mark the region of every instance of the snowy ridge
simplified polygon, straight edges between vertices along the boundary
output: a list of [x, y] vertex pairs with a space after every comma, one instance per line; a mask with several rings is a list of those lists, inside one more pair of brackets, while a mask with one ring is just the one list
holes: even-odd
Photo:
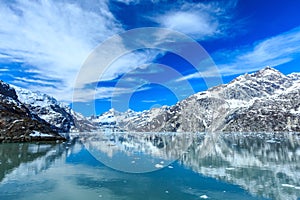
[[0, 81], [0, 142], [17, 142], [47, 140], [64, 140], [52, 126], [36, 114], [30, 111], [23, 103], [19, 101], [18, 97], [14, 88], [4, 82]]
[[212, 88], [204, 92], [200, 92], [189, 97], [179, 102], [173, 106], [166, 106], [140, 112], [129, 111], [122, 113], [115, 111], [110, 111], [92, 120], [101, 126], [105, 125], [106, 128], [111, 126], [120, 130], [130, 131], [147, 132], [155, 131], [160, 132], [206, 132], [215, 131], [254, 132], [281, 131], [285, 132], [294, 131], [300, 132], [300, 126], [298, 122], [300, 120], [300, 73], [293, 73], [286, 76], [277, 70], [267, 66], [266, 68], [250, 74], [241, 75], [227, 84], [220, 85]]
[[74, 132], [87, 131], [91, 131], [96, 129], [93, 124], [80, 114], [73, 111], [70, 107], [59, 102], [54, 98], [48, 95], [39, 92], [35, 92], [28, 90], [15, 86], [13, 86], [17, 94], [19, 101], [23, 103], [29, 110], [56, 128], [59, 132], [63, 133]]

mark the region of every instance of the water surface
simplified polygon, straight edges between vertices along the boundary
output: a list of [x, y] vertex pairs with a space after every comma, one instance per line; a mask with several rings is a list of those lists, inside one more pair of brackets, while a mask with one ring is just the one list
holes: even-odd
[[228, 134], [221, 136], [217, 134], [208, 135], [200, 134], [187, 137], [170, 134], [164, 135], [156, 133], [138, 135], [126, 133], [119, 134], [103, 134], [99, 137], [86, 135], [75, 142], [58, 144], [48, 143], [0, 144], [0, 199], [50, 199], [122, 199], [126, 200], [167, 199], [177, 200], [208, 199], [250, 199], [300, 199], [300, 148], [298, 136], [291, 134], [286, 135], [258, 134]]

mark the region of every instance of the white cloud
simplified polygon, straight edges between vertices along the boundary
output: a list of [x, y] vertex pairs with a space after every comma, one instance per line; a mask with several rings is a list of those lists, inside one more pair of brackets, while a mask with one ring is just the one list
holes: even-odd
[[148, 63], [152, 63], [155, 58], [162, 52], [158, 50], [147, 50], [140, 52], [134, 52], [123, 55], [115, 60], [102, 75], [101, 80], [110, 80], [116, 78], [118, 75], [128, 73], [133, 73], [137, 70], [136, 69], [148, 67], [147, 66]]
[[[95, 47], [97, 45], [116, 33], [123, 31], [122, 25], [115, 18], [108, 8], [109, 0], [100, 1], [96, 0], [92, 2], [84, 3], [83, 1], [69, 0], [63, 0], [57, 1], [51, 0], [27, 1], [18, 0], [9, 2], [4, 1], [0, 2], [0, 61], [23, 63], [21, 70], [26, 78], [16, 78], [13, 83], [34, 90], [38, 90], [53, 96], [59, 100], [68, 101], [72, 101], [73, 92], [75, 80], [79, 82], [79, 88], [84, 88], [89, 84], [99, 81], [98, 73], [91, 69], [99, 68], [99, 63], [96, 58], [92, 64], [97, 64], [88, 70], [84, 71], [85, 75], [82, 80], [76, 80], [77, 75], [82, 65]], [[156, 19], [161, 25], [184, 32], [196, 37], [210, 37], [222, 32], [223, 25], [219, 20], [220, 17], [226, 17], [225, 8], [221, 8], [219, 4], [205, 4], [199, 3], [195, 4], [181, 3], [180, 9], [164, 13]], [[128, 72], [141, 67], [146, 63], [150, 63], [162, 52], [149, 52], [145, 51], [124, 55], [114, 62], [104, 74], [101, 80], [108, 80], [113, 79], [124, 73]], [[89, 100], [94, 99], [95, 92], [97, 98], [106, 98], [111, 91], [111, 88], [102, 88], [102, 95], [97, 91], [86, 89], [82, 90], [78, 95], [78, 99], [83, 100]], [[110, 47], [102, 56], [101, 62], [113, 54], [111, 52], [127, 52], [127, 46], [121, 38], [116, 44], [109, 44]], [[159, 35], [157, 42], [159, 43], [175, 39], [170, 35]], [[129, 0], [125, 0], [124, 3], [137, 3], [140, 1]], [[126, 92], [126, 90], [117, 88], [119, 94]], [[195, 21], [199, 23], [191, 24], [190, 21]], [[153, 44], [154, 47], [160, 44]], [[10, 69], [12, 73], [14, 69]]]
[[[213, 56], [218, 64], [217, 67], [221, 75], [226, 76], [240, 74], [244, 73], [258, 70], [264, 67], [269, 66], [275, 67], [289, 62], [300, 57], [300, 27], [298, 27], [289, 31], [263, 40], [255, 43], [252, 47], [243, 47], [239, 49], [229, 50], [216, 52]], [[190, 74], [177, 80], [178, 81], [203, 77], [214, 77], [215, 73], [211, 71], [206, 71], [199, 73]]]
[[161, 100], [142, 100], [142, 102], [147, 103], [157, 103], [159, 101], [163, 101]]
[[140, 0], [117, 0], [115, 1], [120, 2], [128, 5], [131, 4], [136, 4], [140, 3]]
[[10, 70], [7, 68], [2, 68], [1, 70], [0, 68], [0, 72], [6, 72]]
[[300, 56], [300, 27], [294, 29], [284, 33], [278, 35], [273, 37], [267, 38], [255, 44], [250, 48], [245, 48], [238, 51], [226, 52], [220, 53], [222, 54], [226, 53], [228, 57], [231, 57], [232, 59], [223, 64], [219, 65], [220, 70], [223, 75], [229, 75], [241, 73], [244, 73], [248, 71], [254, 71], [266, 66], [272, 66], [274, 67], [291, 61]]
[[[81, 1], [67, 0], [56, 1], [48, 0], [32, 1], [34, 0], [24, 1], [19, 0], [12, 2], [0, 2], [0, 61], [5, 62], [16, 62], [23, 63], [21, 70], [27, 78], [19, 78], [15, 77], [13, 83], [31, 90], [38, 90], [53, 96], [60, 100], [71, 102], [73, 100], [73, 90], [75, 86], [75, 80], [78, 87], [85, 89], [77, 95], [83, 94], [83, 97], [78, 97], [79, 100], [85, 99], [86, 100], [90, 97], [94, 98], [93, 94], [84, 96], [84, 92], [89, 93], [85, 86], [100, 80], [110, 80], [115, 78], [122, 74], [133, 70], [142, 67], [143, 64], [152, 62], [160, 52], [156, 51], [147, 51], [130, 53], [125, 55], [114, 61], [101, 78], [97, 72], [97, 68], [104, 68], [104, 66], [99, 66], [106, 58], [110, 58], [112, 54], [118, 55], [116, 52], [121, 52], [120, 55], [124, 52], [128, 52], [122, 39], [115, 40], [115, 44], [108, 44], [107, 48], [104, 53], [100, 55], [96, 53], [93, 55], [101, 56], [101, 59], [88, 59], [93, 60], [92, 67], [86, 71], [82, 71], [85, 75], [82, 80], [76, 79], [82, 65], [87, 60], [97, 45], [116, 33], [123, 31], [122, 26], [113, 16], [108, 7], [109, 1], [97, 1], [85, 3]], [[110, 90], [109, 88], [104, 91], [103, 98]], [[107, 63], [112, 62], [109, 59]]]
[[224, 34], [225, 29], [228, 25], [225, 21], [231, 17], [229, 13], [230, 8], [235, 7], [235, 1], [230, 1], [226, 5], [214, 2], [206, 3], [184, 3], [180, 5], [177, 9], [173, 10], [169, 10], [164, 13], [160, 15], [156, 16], [154, 20], [160, 24], [163, 27], [169, 28], [189, 35], [197, 39], [203, 39]]
[[55, 88], [55, 83], [53, 81], [45, 80], [38, 79], [36, 78], [32, 79], [24, 77], [15, 77], [15, 80], [18, 81], [19, 81], [19, 83], [23, 82], [23, 84], [37, 84], [51, 86], [54, 88]]
[[99, 87], [94, 89], [92, 88], [81, 90], [79, 90], [76, 94], [76, 102], [87, 102], [91, 101], [95, 99], [107, 99], [119, 96], [123, 94], [130, 94], [133, 92], [131, 88], [105, 87]]
[[[93, 48], [108, 37], [122, 30], [120, 26], [108, 9], [106, 1], [98, 1], [93, 6], [97, 7], [96, 12], [88, 6], [84, 5], [80, 2], [70, 1], [32, 1], [24, 1], [19, 0], [12, 2], [0, 2], [0, 59], [13, 62], [18, 61], [24, 63], [23, 68], [26, 73], [26, 70], [33, 71], [46, 80], [56, 80], [58, 88], [57, 92], [51, 90], [57, 99], [70, 101], [72, 98], [72, 87], [77, 74], [82, 64]], [[38, 87], [42, 92], [49, 93], [49, 88], [45, 87]], [[61, 96], [61, 91], [67, 92]]]
[[216, 69], [218, 68], [213, 67], [209, 68], [209, 70], [205, 70], [200, 72], [201, 71], [194, 73], [190, 74], [179, 78], [174, 81], [176, 82], [180, 82], [186, 80], [202, 78], [206, 78], [215, 77], [219, 75], [221, 75], [219, 71], [216, 71]]
[[218, 23], [213, 21], [208, 16], [202, 15], [197, 14], [199, 13], [193, 12], [184, 12], [180, 11], [178, 12], [170, 13], [162, 17], [161, 17], [160, 21], [163, 27], [167, 27], [171, 29], [179, 31], [189, 35], [196, 35], [199, 37], [206, 36], [210, 36], [216, 33], [218, 25]]

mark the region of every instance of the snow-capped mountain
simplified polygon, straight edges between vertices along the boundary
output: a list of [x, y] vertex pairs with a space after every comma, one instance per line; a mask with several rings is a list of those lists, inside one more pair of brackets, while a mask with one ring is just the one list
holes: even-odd
[[[125, 112], [121, 112], [117, 111], [113, 108], [99, 116], [94, 117], [90, 117], [89, 120], [96, 124], [103, 129], [111, 129], [117, 131], [135, 130], [137, 126], [142, 125], [149, 125], [153, 123], [159, 124], [160, 120], [156, 118], [158, 115], [162, 114], [171, 108], [167, 106], [164, 106], [160, 108], [153, 108], [150, 110], [146, 110], [141, 112], [137, 112], [130, 109]], [[144, 131], [146, 131], [150, 132], [152, 127], [148, 127], [150, 128]], [[152, 126], [154, 128], [155, 128], [153, 124]]]
[[29, 110], [23, 103], [19, 101], [15, 90], [9, 85], [1, 81], [0, 82], [0, 142], [5, 141], [5, 142], [18, 141], [22, 141], [41, 140], [42, 137], [44, 141], [45, 140], [63, 140], [64, 138], [60, 136], [53, 126], [42, 119], [37, 115]]
[[182, 132], [217, 131], [223, 131], [227, 132], [234, 131], [240, 132], [289, 131], [300, 131], [300, 74], [294, 73], [286, 76], [277, 70], [267, 66], [266, 68], [252, 74], [246, 74], [238, 77], [227, 84], [220, 85], [212, 88], [204, 92], [200, 92], [189, 97], [170, 107], [166, 106], [141, 112], [128, 111], [124, 113], [114, 112], [108, 112], [97, 118], [97, 122], [101, 125], [108, 119], [117, 127], [122, 130], [133, 131], [155, 131], [159, 132], [163, 131]]
[[94, 125], [82, 115], [72, 110], [70, 107], [59, 102], [54, 98], [48, 95], [37, 92], [33, 92], [16, 86], [12, 86], [15, 90], [19, 100], [21, 102], [33, 113], [37, 115], [44, 120], [53, 126], [61, 133], [76, 132], [91, 131], [97, 129]]

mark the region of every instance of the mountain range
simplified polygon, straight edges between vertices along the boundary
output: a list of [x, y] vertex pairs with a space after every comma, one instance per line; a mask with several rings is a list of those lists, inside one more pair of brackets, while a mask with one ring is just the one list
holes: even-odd
[[96, 123], [102, 127], [107, 127], [126, 131], [149, 132], [213, 132], [217, 131], [224, 132], [300, 132], [300, 73], [294, 73], [286, 75], [271, 67], [267, 67], [254, 73], [242, 75], [236, 78], [229, 83], [221, 85], [211, 88], [206, 91], [197, 93], [179, 102], [172, 106], [164, 106], [160, 108], [155, 108], [141, 112], [135, 112], [131, 110], [122, 113], [112, 109], [98, 117], [89, 119]]
[[270, 67], [265, 68], [252, 74], [241, 75], [227, 84], [220, 85], [195, 94], [179, 102], [172, 106], [165, 106], [139, 112], [131, 110], [124, 112], [119, 112], [113, 109], [113, 108], [101, 115], [87, 118], [80, 114], [74, 111], [68, 106], [59, 102], [54, 98], [48, 95], [23, 89], [0, 81], [0, 141], [27, 141], [44, 139], [51, 140], [63, 139], [68, 138], [68, 133], [73, 132], [88, 132], [101, 130], [120, 131], [151, 132], [300, 132], [300, 73], [294, 73], [285, 75], [277, 70]]

